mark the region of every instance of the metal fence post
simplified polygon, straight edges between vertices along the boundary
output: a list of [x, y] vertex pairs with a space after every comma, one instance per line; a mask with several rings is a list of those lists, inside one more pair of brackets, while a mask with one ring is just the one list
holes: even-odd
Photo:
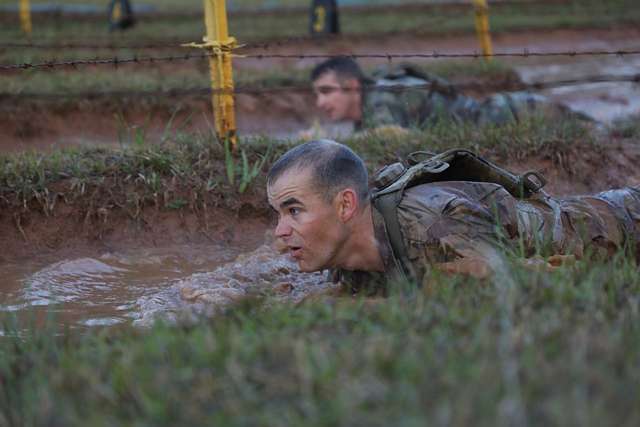
[[493, 53], [492, 50], [492, 45], [490, 35], [488, 15], [488, 9], [487, 0], [473, 0], [475, 8], [475, 23], [477, 34], [479, 39], [482, 52], [486, 59], [489, 60]]
[[225, 0], [204, 0], [205, 21], [207, 34], [203, 39], [204, 43], [200, 44], [192, 43], [183, 46], [207, 49], [212, 54], [209, 58], [213, 94], [212, 95], [212, 103], [214, 114], [215, 131], [220, 139], [229, 139], [231, 146], [235, 149], [236, 139], [236, 126], [234, 106], [234, 87], [232, 67], [232, 50], [238, 46], [236, 40], [228, 35], [228, 25]]
[[30, 0], [20, 0], [19, 12], [21, 25], [23, 31], [30, 37], [32, 32], [32, 24], [31, 17]]

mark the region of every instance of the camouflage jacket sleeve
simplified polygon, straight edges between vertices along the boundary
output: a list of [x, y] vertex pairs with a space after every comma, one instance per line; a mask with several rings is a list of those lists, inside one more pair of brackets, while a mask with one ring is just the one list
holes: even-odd
[[366, 93], [363, 105], [363, 115], [360, 127], [367, 129], [390, 125], [395, 125], [410, 128], [419, 128], [431, 125], [441, 121], [454, 121], [459, 122], [476, 120], [477, 111], [477, 102], [471, 98], [455, 93], [449, 94], [423, 88], [407, 86], [402, 91], [384, 90], [372, 90]]
[[372, 91], [365, 94], [365, 99], [363, 105], [363, 114], [361, 122], [361, 127], [365, 129], [370, 129], [382, 126], [394, 125], [405, 126], [406, 118], [404, 112], [404, 108], [399, 97], [390, 92], [378, 91]]
[[[516, 199], [498, 184], [451, 181], [420, 185], [407, 189], [397, 208], [397, 213], [408, 257], [418, 281], [427, 286], [431, 270], [436, 269], [446, 272], [467, 274], [481, 278], [496, 274], [506, 274], [504, 259], [506, 251], [518, 248], [524, 250], [523, 256], [538, 254], [545, 256], [570, 254], [580, 258], [587, 249], [590, 254], [609, 256], [624, 247], [630, 247], [640, 262], [640, 190], [631, 188], [608, 191], [594, 195], [555, 199], [544, 195], [523, 201]], [[373, 295], [386, 294], [385, 275], [379, 273], [343, 272], [339, 279], [346, 292]]]
[[629, 188], [611, 190], [591, 196], [580, 196], [557, 199], [545, 196], [525, 201], [515, 199], [501, 186], [488, 183], [456, 182], [441, 182], [413, 187], [407, 190], [397, 210], [409, 256], [419, 278], [427, 278], [429, 270], [436, 268], [447, 272], [464, 273], [483, 278], [504, 269], [504, 255], [506, 250], [521, 248], [525, 257], [537, 254], [546, 257], [556, 255], [572, 255], [579, 259], [587, 253], [591, 256], [608, 257], [627, 246], [640, 258], [640, 190]]
[[516, 201], [504, 188], [496, 184], [463, 182], [441, 182], [417, 186], [407, 190], [398, 208], [398, 216], [410, 261], [416, 273], [416, 279], [423, 282], [428, 279], [430, 271], [434, 268], [453, 273], [462, 273], [484, 278], [504, 268], [502, 246], [517, 234]]

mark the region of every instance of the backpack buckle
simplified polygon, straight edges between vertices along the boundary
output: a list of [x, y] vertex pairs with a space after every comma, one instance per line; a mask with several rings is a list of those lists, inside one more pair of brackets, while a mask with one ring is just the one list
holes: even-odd
[[403, 175], [406, 169], [402, 163], [398, 162], [392, 164], [384, 166], [383, 168], [376, 172], [374, 177], [373, 184], [379, 191], [387, 187], [394, 182]]
[[532, 193], [537, 193], [546, 185], [547, 181], [539, 172], [535, 171], [527, 171], [521, 176], [522, 184], [526, 189]]
[[[407, 163], [411, 166], [415, 165], [423, 161], [427, 160], [436, 156], [436, 155], [437, 154], [430, 151], [417, 151], [410, 153], [407, 157]], [[420, 159], [423, 155], [425, 157], [421, 159]]]

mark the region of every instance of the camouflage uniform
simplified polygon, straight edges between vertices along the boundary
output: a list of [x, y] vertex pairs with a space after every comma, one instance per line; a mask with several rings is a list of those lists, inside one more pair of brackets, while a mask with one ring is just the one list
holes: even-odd
[[[525, 200], [515, 198], [498, 184], [461, 181], [447, 181], [418, 185], [406, 190], [397, 208], [397, 214], [414, 281], [422, 283], [432, 268], [464, 272], [468, 270], [495, 272], [499, 270], [503, 261], [504, 248], [516, 250], [523, 248], [525, 257], [533, 255], [574, 254], [578, 259], [586, 253], [605, 257], [628, 245], [640, 259], [640, 190], [631, 187], [603, 192], [592, 196], [580, 196], [557, 199], [541, 194]], [[378, 274], [342, 271], [335, 277], [353, 292], [364, 291], [369, 294], [386, 293], [386, 281], [393, 279], [394, 261], [381, 217], [377, 212], [374, 217], [377, 238], [382, 242], [386, 273]]]
[[396, 70], [386, 74], [372, 85], [367, 86], [363, 94], [363, 113], [361, 121], [356, 124], [356, 131], [389, 125], [395, 125], [408, 128], [414, 127], [423, 128], [430, 126], [441, 120], [449, 120], [457, 123], [468, 122], [480, 124], [501, 124], [518, 120], [524, 116], [534, 113], [575, 115], [583, 120], [587, 117], [576, 113], [561, 105], [553, 103], [543, 96], [527, 92], [498, 93], [480, 102], [461, 94], [450, 84], [441, 78], [414, 71], [410, 68], [401, 67]]

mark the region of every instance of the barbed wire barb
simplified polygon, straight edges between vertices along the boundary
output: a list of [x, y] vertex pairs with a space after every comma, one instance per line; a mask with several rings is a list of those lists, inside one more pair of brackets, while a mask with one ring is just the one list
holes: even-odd
[[[209, 87], [180, 89], [176, 88], [161, 90], [147, 90], [139, 91], [125, 90], [54, 93], [20, 92], [22, 93], [0, 92], [0, 102], [4, 100], [39, 99], [82, 98], [127, 97], [138, 97], [161, 96], [168, 97], [202, 95], [210, 96], [211, 94], [258, 95], [283, 92], [303, 92], [311, 94], [313, 89], [307, 84], [268, 87], [253, 85], [238, 86], [234, 89], [213, 89]], [[628, 75], [598, 75], [575, 79], [512, 84], [508, 90], [541, 90], [574, 85], [604, 83], [640, 83], [640, 73]], [[403, 91], [428, 90], [434, 87], [430, 84], [409, 86], [399, 85], [386, 86], [366, 85], [365, 90], [386, 91], [398, 92]], [[470, 82], [453, 85], [458, 90], [479, 90], [484, 91], [505, 89], [499, 84], [492, 84], [488, 82]]]
[[[387, 59], [391, 58], [410, 59], [471, 58], [476, 59], [483, 57], [519, 57], [572, 56], [619, 56], [640, 55], [640, 50], [594, 51], [567, 51], [545, 52], [533, 52], [524, 48], [523, 52], [498, 52], [491, 55], [482, 54], [477, 52], [467, 53], [440, 53], [436, 51], [429, 53], [411, 53], [403, 54], [381, 53], [372, 53], [364, 54], [352, 53], [345, 55], [354, 59]], [[210, 57], [212, 53], [206, 53], [199, 55], [191, 55], [177, 56], [173, 55], [152, 57], [154, 56], [122, 58], [116, 56], [112, 58], [102, 58], [70, 60], [66, 61], [48, 60], [38, 63], [0, 64], [0, 71], [12, 71], [26, 69], [37, 69], [87, 65], [122, 65], [132, 63], [140, 64], [164, 61], [173, 62], [179, 60], [201, 59]], [[253, 59], [263, 60], [268, 59], [323, 59], [341, 55], [329, 54], [261, 54], [246, 54], [236, 57], [236, 60]]]

